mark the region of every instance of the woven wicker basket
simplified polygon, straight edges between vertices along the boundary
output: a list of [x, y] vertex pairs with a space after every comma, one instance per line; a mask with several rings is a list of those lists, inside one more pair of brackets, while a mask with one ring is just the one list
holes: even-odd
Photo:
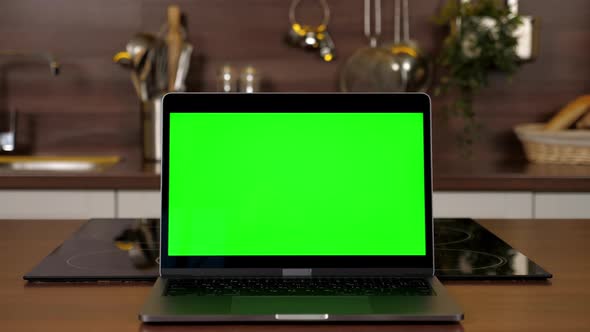
[[551, 131], [543, 131], [544, 123], [532, 123], [530, 124], [523, 124], [515, 127], [514, 131], [522, 143], [528, 160], [532, 162], [545, 163], [574, 164], [581, 164], [590, 165], [590, 130], [573, 130]]

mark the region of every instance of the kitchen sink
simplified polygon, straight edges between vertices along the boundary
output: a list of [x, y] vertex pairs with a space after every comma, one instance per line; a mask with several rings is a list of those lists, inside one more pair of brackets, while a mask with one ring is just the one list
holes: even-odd
[[120, 161], [120, 157], [116, 156], [0, 156], [0, 170], [19, 171], [33, 171], [78, 172], [101, 171], [113, 166]]

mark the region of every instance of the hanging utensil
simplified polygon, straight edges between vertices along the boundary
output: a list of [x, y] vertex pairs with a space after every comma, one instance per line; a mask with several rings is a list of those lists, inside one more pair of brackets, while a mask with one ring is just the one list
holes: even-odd
[[[394, 88], [397, 84], [391, 80], [396, 78], [391, 71], [392, 55], [386, 50], [378, 46], [379, 40], [381, 33], [381, 0], [364, 0], [364, 33], [369, 41], [369, 46], [358, 49], [346, 62], [340, 74], [340, 89], [344, 92], [382, 92], [395, 91]], [[373, 7], [374, 13], [374, 26], [372, 26], [371, 13], [371, 7]]]
[[154, 68], [154, 85], [159, 92], [163, 92], [168, 91], [168, 61], [167, 46], [165, 42], [161, 41], [155, 51]]
[[182, 15], [178, 6], [170, 6], [168, 9], [168, 22], [162, 26], [158, 34], [161, 39], [165, 40], [165, 44], [158, 56], [156, 67], [156, 71], [158, 76], [157, 85], [164, 91], [186, 91], [185, 81], [189, 70], [192, 53], [194, 48], [187, 40], [187, 31], [185, 18]]
[[[419, 46], [418, 43], [410, 38], [409, 5], [407, 0], [395, 0], [395, 6], [394, 21], [395, 29], [394, 43], [390, 45], [384, 45], [394, 57], [391, 66], [397, 78], [398, 86], [396, 91], [410, 92], [411, 91], [426, 91], [430, 84], [431, 72], [431, 65], [429, 60]], [[403, 27], [403, 40], [401, 34], [400, 27]]]
[[113, 61], [123, 66], [131, 69], [131, 79], [138, 98], [142, 101], [148, 100], [153, 90], [151, 80], [152, 70], [155, 54], [155, 49], [158, 42], [156, 37], [150, 34], [142, 33], [138, 33], [131, 38], [126, 45], [125, 51], [119, 52], [113, 57]]
[[153, 35], [145, 33], [137, 33], [127, 43], [125, 48], [125, 52], [120, 52], [115, 55], [115, 62], [119, 63], [123, 65], [128, 65], [136, 69], [140, 68], [143, 64], [146, 59], [149, 52], [154, 46], [156, 42], [156, 37]]
[[188, 74], [189, 69], [190, 65], [190, 60], [192, 53], [193, 49], [192, 45], [188, 44], [189, 43], [184, 43], [179, 58], [177, 71], [175, 76], [175, 80], [173, 88], [173, 91], [186, 91], [185, 81]]
[[328, 25], [330, 21], [330, 9], [326, 0], [318, 0], [319, 5], [323, 13], [322, 22], [317, 25], [313, 25], [303, 24], [298, 21], [296, 17], [296, 13], [297, 7], [301, 4], [301, 0], [292, 0], [289, 10], [289, 14], [290, 28], [287, 34], [286, 39], [287, 43], [293, 46], [302, 48], [308, 50], [319, 50], [319, 56], [326, 62], [331, 62], [335, 56], [335, 45], [328, 30]]
[[149, 99], [148, 96], [147, 88], [145, 84], [145, 82], [141, 82], [139, 79], [138, 74], [134, 71], [132, 71], [131, 75], [131, 79], [135, 90], [137, 95], [140, 100], [141, 101], [145, 101]]
[[167, 52], [168, 56], [168, 77], [169, 81], [168, 86], [168, 91], [174, 91], [174, 88], [176, 80], [176, 75], [178, 70], [179, 60], [182, 50], [184, 42], [184, 39], [181, 32], [181, 15], [180, 8], [175, 5], [168, 6], [168, 31], [166, 37], [166, 41], [168, 48]]

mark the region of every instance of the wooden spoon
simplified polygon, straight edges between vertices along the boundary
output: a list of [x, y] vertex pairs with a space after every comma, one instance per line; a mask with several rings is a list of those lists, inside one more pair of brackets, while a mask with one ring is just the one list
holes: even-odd
[[176, 76], [178, 69], [179, 60], [184, 41], [181, 31], [181, 15], [180, 8], [175, 5], [168, 6], [168, 29], [166, 37], [166, 41], [168, 49], [167, 55], [168, 57], [168, 91], [174, 91]]

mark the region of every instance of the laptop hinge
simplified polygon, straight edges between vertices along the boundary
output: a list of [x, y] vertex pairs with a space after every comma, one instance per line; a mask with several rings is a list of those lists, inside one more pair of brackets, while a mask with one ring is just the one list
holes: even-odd
[[282, 272], [282, 276], [285, 277], [311, 277], [312, 275], [312, 269], [283, 269]]

